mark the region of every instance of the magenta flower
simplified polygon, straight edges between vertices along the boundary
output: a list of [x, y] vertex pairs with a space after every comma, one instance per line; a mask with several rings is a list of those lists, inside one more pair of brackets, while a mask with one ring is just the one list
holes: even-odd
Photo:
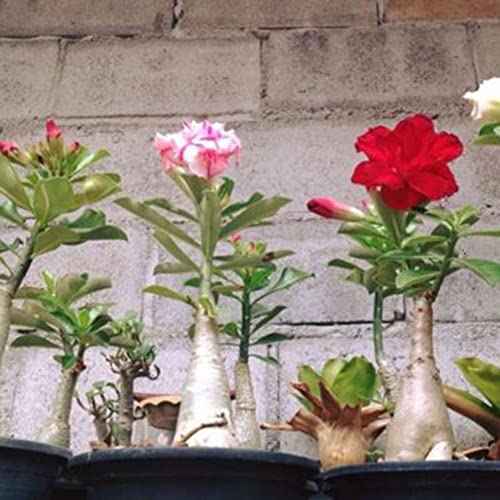
[[59, 129], [54, 120], [51, 119], [46, 121], [46, 136], [48, 141], [55, 139], [57, 139], [61, 137], [62, 133], [61, 129]]
[[229, 167], [229, 159], [234, 155], [238, 165], [238, 158], [241, 148], [241, 142], [233, 130], [225, 130], [224, 124], [205, 121], [200, 123], [193, 121], [184, 123], [181, 131], [175, 134], [162, 135], [158, 133], [155, 138], [154, 143], [155, 148], [160, 152], [164, 169], [168, 171], [177, 166], [189, 170], [192, 174], [206, 179], [210, 179], [219, 174]]

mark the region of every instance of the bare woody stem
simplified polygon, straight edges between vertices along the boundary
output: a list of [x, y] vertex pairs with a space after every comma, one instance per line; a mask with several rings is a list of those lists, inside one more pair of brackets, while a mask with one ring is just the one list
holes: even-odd
[[10, 311], [13, 299], [17, 291], [31, 266], [34, 247], [39, 233], [41, 229], [35, 225], [27, 239], [27, 240], [10, 277], [6, 283], [0, 286], [0, 370], [1, 372], [3, 356], [7, 345], [10, 328]]
[[117, 425], [117, 445], [127, 447], [131, 445], [132, 434], [134, 418], [134, 398], [133, 394], [134, 380], [134, 374], [129, 372], [128, 370], [121, 370], [119, 377], [119, 391], [120, 395], [118, 408]]
[[77, 368], [68, 370], [62, 369], [56, 397], [52, 410], [46, 425], [41, 430], [38, 436], [38, 440], [51, 445], [69, 448], [70, 444], [70, 425], [69, 421], [71, 412], [72, 403], [76, 385], [80, 372]]
[[[220, 351], [219, 332], [216, 318], [210, 316], [209, 312], [202, 307], [198, 306], [195, 319], [195, 329], [192, 341], [192, 353], [188, 372], [182, 392], [182, 399], [174, 442], [185, 440], [185, 436], [201, 425], [217, 420], [221, 414], [226, 416], [226, 425], [203, 427], [185, 442], [189, 446], [237, 447], [237, 443], [232, 429], [231, 412], [228, 383]], [[211, 283], [212, 275], [212, 264], [210, 259], [204, 257], [201, 268], [201, 274], [200, 295], [212, 299]]]

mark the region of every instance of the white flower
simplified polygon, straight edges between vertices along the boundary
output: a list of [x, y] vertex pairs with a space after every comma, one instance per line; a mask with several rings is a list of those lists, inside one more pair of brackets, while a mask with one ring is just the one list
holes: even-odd
[[478, 90], [474, 92], [467, 92], [463, 97], [472, 103], [473, 108], [471, 115], [473, 119], [485, 123], [500, 122], [500, 78], [496, 77], [482, 82], [480, 85]]

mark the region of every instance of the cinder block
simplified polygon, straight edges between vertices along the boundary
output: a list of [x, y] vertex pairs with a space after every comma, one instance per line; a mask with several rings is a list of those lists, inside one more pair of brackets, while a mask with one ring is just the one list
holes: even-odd
[[372, 114], [389, 116], [398, 112], [432, 103], [434, 112], [462, 94], [464, 90], [474, 82], [474, 73], [465, 27], [457, 25], [443, 26], [407, 26], [372, 29], [320, 30], [272, 32], [269, 40], [264, 46], [264, 65], [266, 73], [267, 91], [266, 107], [273, 111], [292, 110], [317, 111], [327, 109], [350, 115], [357, 113], [366, 114], [371, 108], [376, 111]]
[[185, 40], [165, 39], [139, 40], [85, 41], [68, 45], [56, 109], [56, 113], [63, 116], [108, 116], [131, 115], [146, 116], [200, 114], [214, 114], [230, 112], [254, 112], [258, 110], [260, 90], [259, 41], [253, 38], [237, 38], [239, 39]]
[[[500, 76], [500, 62], [498, 58], [495, 54], [496, 51], [491, 49], [500, 45], [500, 23], [494, 23], [488, 24], [484, 23], [476, 27], [473, 33], [473, 45], [475, 54], [475, 58], [478, 68], [478, 74], [480, 81], [486, 79]], [[500, 13], [496, 17], [500, 17]]]
[[404, 0], [385, 0], [384, 5], [384, 20], [388, 22], [409, 21], [428, 21], [496, 18], [500, 16], [500, 0], [414, 0], [410, 1]]
[[20, 119], [44, 116], [50, 112], [53, 80], [55, 75], [58, 53], [58, 43], [54, 41], [0, 41], [0, 72], [1, 76], [0, 97], [2, 104], [2, 119]]
[[163, 31], [169, 30], [172, 23], [174, 0], [144, 0], [140, 2], [133, 0], [87, 0], [83, 1], [65, 0], [4, 0], [0, 7], [0, 36], [9, 36], [71, 35], [104, 34], [115, 34], [123, 35]]
[[[290, 331], [300, 333], [300, 338], [280, 344], [280, 360], [282, 367], [280, 389], [280, 403], [282, 411], [282, 420], [287, 421], [299, 408], [299, 403], [290, 395], [289, 380], [296, 380], [298, 364], [309, 364], [318, 369], [331, 357], [361, 355], [374, 359], [371, 333], [368, 327], [360, 325], [296, 328]], [[435, 324], [436, 357], [444, 384], [463, 388], [467, 387], [453, 363], [454, 358], [466, 356], [476, 356], [493, 363], [498, 361], [500, 354], [500, 330], [497, 325], [489, 323], [477, 323], [473, 324]], [[385, 331], [385, 344], [386, 354], [392, 358], [402, 374], [407, 363], [409, 341], [403, 323], [398, 323]], [[486, 443], [489, 438], [487, 434], [473, 423], [455, 414], [451, 414], [459, 447], [466, 447]], [[306, 439], [300, 433], [282, 432], [280, 450], [295, 453], [316, 456], [316, 446], [313, 440]]]
[[307, 2], [299, 0], [275, 0], [271, 2], [264, 0], [249, 2], [245, 0], [234, 0], [228, 3], [222, 0], [205, 0], [201, 2], [196, 0], [183, 0], [184, 16], [182, 22], [182, 26], [189, 29], [206, 28], [259, 28], [320, 27], [335, 27], [357, 25], [375, 25], [377, 21], [376, 2], [371, 0], [358, 0], [354, 2], [348, 0], [332, 1], [314, 0]]

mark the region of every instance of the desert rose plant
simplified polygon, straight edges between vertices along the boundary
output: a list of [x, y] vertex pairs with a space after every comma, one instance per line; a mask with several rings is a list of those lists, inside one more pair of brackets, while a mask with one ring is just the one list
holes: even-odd
[[[237, 160], [242, 145], [234, 132], [226, 129], [222, 123], [194, 122], [185, 123], [180, 133], [156, 136], [155, 145], [161, 156], [164, 170], [192, 205], [192, 211], [177, 207], [169, 200], [156, 198], [142, 203], [126, 198], [118, 199], [116, 203], [150, 224], [154, 230], [153, 236], [174, 260], [156, 266], [155, 274], [186, 273], [199, 277], [198, 294], [194, 297], [161, 285], [151, 285], [144, 291], [184, 303], [193, 310], [194, 322], [189, 330], [192, 343], [192, 354], [187, 376], [182, 392], [182, 400], [174, 443], [178, 445], [232, 447], [237, 445], [230, 405], [228, 383], [221, 356], [217, 310], [213, 290], [213, 279], [225, 278], [227, 271], [244, 266], [258, 266], [289, 253], [268, 251], [263, 255], [250, 258], [218, 253], [219, 242], [227, 240], [235, 232], [265, 222], [290, 200], [278, 196], [267, 198], [252, 196], [245, 202], [230, 203], [233, 182], [226, 180], [219, 181], [218, 176], [229, 168], [232, 157]], [[171, 218], [175, 216], [197, 229], [192, 237]]]
[[[50, 273], [44, 271], [43, 276], [44, 288], [23, 287], [19, 289], [16, 297], [16, 303], [11, 310], [12, 324], [17, 325], [19, 335], [12, 343], [13, 348], [29, 347], [42, 348], [58, 351], [54, 358], [60, 366], [60, 378], [56, 395], [48, 420], [39, 433], [38, 440], [53, 445], [70, 448], [70, 415], [76, 386], [80, 375], [85, 369], [85, 355], [88, 349], [99, 346], [110, 346], [113, 332], [108, 328], [112, 319], [108, 314], [109, 303], [92, 303], [76, 305], [83, 299], [94, 293], [111, 287], [110, 279], [86, 274], [69, 274], [57, 279]], [[17, 302], [22, 302], [18, 308]]]
[[[88, 207], [119, 191], [120, 176], [114, 173], [89, 173], [87, 168], [109, 155], [104, 149], [93, 153], [77, 142], [65, 146], [62, 132], [52, 119], [46, 123], [46, 138], [26, 151], [13, 141], [0, 141], [0, 193], [5, 201], [0, 207], [0, 217], [18, 230], [13, 241], [0, 241], [0, 262], [4, 270], [0, 276], [0, 365], [7, 342], [10, 325], [10, 306], [34, 259], [40, 255], [53, 251], [62, 245], [77, 245], [93, 240], [127, 240], [123, 231], [107, 224], [105, 213]], [[76, 211], [80, 212], [71, 219], [66, 216]]]
[[[279, 270], [273, 262], [262, 263], [259, 267], [255, 267], [267, 252], [267, 244], [261, 241], [256, 243], [244, 241], [238, 233], [231, 236], [235, 258], [246, 259], [255, 265], [237, 267], [228, 272], [221, 282], [214, 284], [213, 291], [237, 302], [240, 308], [240, 321], [225, 323], [222, 331], [231, 338], [231, 345], [238, 347], [238, 359], [234, 368], [234, 378], [236, 395], [234, 421], [237, 439], [241, 447], [262, 448], [259, 428], [256, 415], [256, 404], [249, 362], [250, 356], [279, 367], [278, 361], [270, 355], [263, 356], [251, 351], [254, 346], [267, 346], [289, 339], [289, 335], [268, 329], [272, 321], [287, 309], [282, 305], [266, 306], [266, 299], [295, 285], [313, 275], [292, 267], [285, 267]], [[277, 278], [272, 277], [279, 272]]]
[[[462, 269], [470, 271], [494, 287], [500, 280], [500, 264], [486, 260], [461, 256], [458, 244], [461, 239], [482, 236], [499, 237], [500, 231], [470, 229], [480, 220], [477, 212], [470, 204], [454, 211], [431, 207], [430, 202], [449, 197], [459, 190], [448, 164], [462, 154], [462, 145], [455, 135], [444, 132], [436, 133], [432, 119], [422, 115], [415, 115], [401, 121], [394, 129], [378, 126], [369, 130], [357, 139], [356, 149], [366, 154], [367, 160], [357, 166], [352, 176], [352, 182], [366, 187], [371, 199], [362, 213], [349, 207], [349, 213], [357, 213], [358, 220], [343, 222], [340, 231], [358, 243], [349, 253], [365, 265], [337, 259], [330, 264], [349, 270], [349, 279], [364, 286], [369, 292], [382, 294], [382, 298], [402, 294], [413, 299], [413, 309], [408, 328], [411, 340], [410, 361], [407, 372], [402, 378], [394, 415], [388, 430], [386, 460], [451, 459], [454, 447], [454, 438], [433, 351], [433, 305], [439, 295], [446, 277]], [[318, 214], [345, 220], [342, 213], [335, 213], [323, 199], [309, 201], [309, 208]], [[434, 224], [430, 231], [424, 222]]]

